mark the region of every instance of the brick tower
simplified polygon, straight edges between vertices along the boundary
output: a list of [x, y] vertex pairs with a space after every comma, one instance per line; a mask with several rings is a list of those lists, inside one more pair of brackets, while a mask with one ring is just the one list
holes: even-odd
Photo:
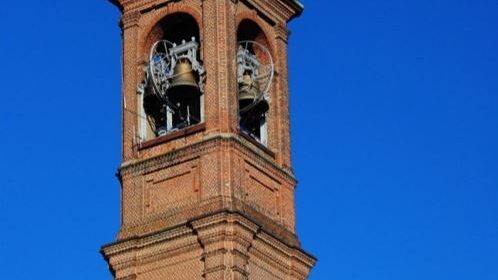
[[159, 280], [224, 279], [306, 279], [315, 259], [300, 248], [295, 229], [294, 193], [296, 182], [291, 167], [288, 99], [287, 41], [288, 37], [287, 22], [301, 13], [302, 5], [295, 0], [111, 0], [121, 11], [123, 65], [122, 162], [118, 172], [121, 185], [121, 226], [116, 241], [102, 247], [102, 252], [115, 279]]

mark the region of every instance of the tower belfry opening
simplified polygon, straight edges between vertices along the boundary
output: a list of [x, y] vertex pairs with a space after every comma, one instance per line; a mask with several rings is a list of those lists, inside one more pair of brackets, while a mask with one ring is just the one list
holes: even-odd
[[147, 39], [152, 45], [148, 46], [149, 52], [144, 81], [140, 86], [143, 96], [141, 102], [149, 130], [154, 132], [154, 136], [159, 136], [203, 122], [202, 108], [203, 98], [203, 81], [204, 69], [200, 58], [199, 29], [194, 19], [186, 13], [175, 13], [167, 16], [157, 23]]
[[267, 145], [267, 113], [270, 107], [268, 102], [271, 85], [273, 79], [274, 67], [272, 56], [269, 48], [269, 44], [264, 33], [256, 23], [250, 20], [246, 19], [239, 24], [237, 32], [238, 47], [237, 54], [238, 69], [237, 74], [238, 75], [239, 123], [241, 132], [247, 134], [263, 144]]
[[287, 76], [288, 21], [300, 14], [303, 8], [297, 0], [233, 1], [178, 0], [174, 1], [128, 0], [110, 0], [122, 10], [121, 26], [123, 43], [123, 60], [122, 161], [117, 174], [121, 185], [121, 224], [115, 241], [102, 247], [101, 251], [115, 279], [120, 280], [229, 280], [237, 279], [250, 280], [305, 280], [316, 260], [301, 248], [296, 232], [294, 199], [296, 180], [291, 170]]

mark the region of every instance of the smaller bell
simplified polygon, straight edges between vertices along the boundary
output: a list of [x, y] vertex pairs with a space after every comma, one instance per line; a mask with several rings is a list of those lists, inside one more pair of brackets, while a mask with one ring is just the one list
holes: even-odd
[[175, 112], [173, 115], [173, 125], [176, 127], [182, 127], [182, 123], [188, 118], [190, 124], [200, 122], [200, 109], [199, 102], [200, 90], [193, 71], [191, 62], [187, 59], [180, 59], [175, 66], [174, 70], [173, 79], [166, 93], [166, 95], [170, 103], [174, 107], [170, 108]]
[[[243, 74], [242, 80], [239, 84], [239, 109], [241, 114], [257, 116], [258, 117], [265, 113], [269, 110], [268, 102], [264, 99], [258, 100], [259, 96], [263, 93], [260, 92], [258, 83], [252, 79], [251, 73], [247, 72]], [[253, 103], [257, 102], [257, 104]]]
[[260, 93], [259, 88], [257, 84], [252, 78], [251, 74], [249, 72], [245, 72], [243, 75], [242, 80], [239, 84], [239, 108], [242, 112], [248, 106], [252, 104], [256, 99]]

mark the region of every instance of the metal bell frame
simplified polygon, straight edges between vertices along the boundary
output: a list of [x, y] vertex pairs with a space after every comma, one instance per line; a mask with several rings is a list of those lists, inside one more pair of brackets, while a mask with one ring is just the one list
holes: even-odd
[[[166, 93], [170, 87], [172, 82], [175, 77], [174, 70], [177, 63], [181, 60], [187, 59], [190, 63], [192, 67], [192, 72], [197, 72], [198, 76], [198, 84], [200, 92], [204, 94], [205, 70], [201, 63], [197, 60], [197, 52], [199, 47], [199, 43], [195, 41], [195, 37], [191, 37], [191, 41], [187, 42], [184, 40], [178, 45], [167, 40], [160, 40], [155, 42], [152, 46], [149, 55], [149, 63], [144, 67], [145, 77], [142, 83], [137, 86], [137, 93], [143, 96], [145, 94], [146, 88], [152, 86], [152, 92], [167, 105], [167, 110], [172, 110], [169, 108], [174, 108], [177, 106], [169, 101]], [[152, 126], [151, 116], [145, 115], [140, 117]], [[140, 139], [145, 139], [144, 133], [145, 129], [142, 122], [140, 132]]]
[[[187, 42], [184, 40], [178, 45], [167, 40], [160, 40], [153, 44], [149, 58], [149, 63], [147, 71], [155, 91], [162, 99], [169, 103], [166, 93], [171, 85], [171, 81], [175, 78], [174, 70], [177, 63], [182, 60], [187, 59], [190, 63], [193, 71], [197, 72], [199, 79], [198, 84], [200, 92], [203, 94], [204, 90], [205, 70], [201, 63], [197, 60], [197, 54], [199, 43], [195, 41], [195, 37], [192, 37], [191, 41]], [[163, 48], [164, 52], [159, 52], [158, 50], [159, 46]], [[173, 104], [167, 104], [173, 106]]]

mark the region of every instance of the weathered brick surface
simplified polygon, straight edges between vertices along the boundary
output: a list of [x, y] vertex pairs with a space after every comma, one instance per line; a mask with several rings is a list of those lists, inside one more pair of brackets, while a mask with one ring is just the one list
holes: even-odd
[[[299, 11], [287, 0], [184, 0], [176, 1], [154, 0], [115, 0], [123, 12], [121, 23], [123, 34], [123, 98], [122, 163], [119, 173], [122, 190], [122, 223], [116, 242], [103, 247], [102, 251], [116, 279], [255, 279], [305, 279], [315, 260], [301, 250], [295, 232], [294, 190], [296, 182], [291, 171], [287, 71], [287, 21]], [[190, 14], [199, 27], [200, 56], [207, 73], [204, 95], [204, 123], [201, 129], [189, 134], [150, 145], [141, 144], [136, 138], [139, 125], [137, 114], [140, 105], [137, 96], [137, 86], [144, 76], [143, 68], [146, 63], [151, 45], [163, 36], [164, 31], [157, 25], [161, 19], [178, 12]], [[257, 24], [263, 32], [254, 39], [268, 47], [275, 61], [276, 75], [270, 94], [270, 110], [268, 114], [268, 144], [266, 149], [239, 134], [236, 71], [237, 28], [243, 20], [250, 20]]]

